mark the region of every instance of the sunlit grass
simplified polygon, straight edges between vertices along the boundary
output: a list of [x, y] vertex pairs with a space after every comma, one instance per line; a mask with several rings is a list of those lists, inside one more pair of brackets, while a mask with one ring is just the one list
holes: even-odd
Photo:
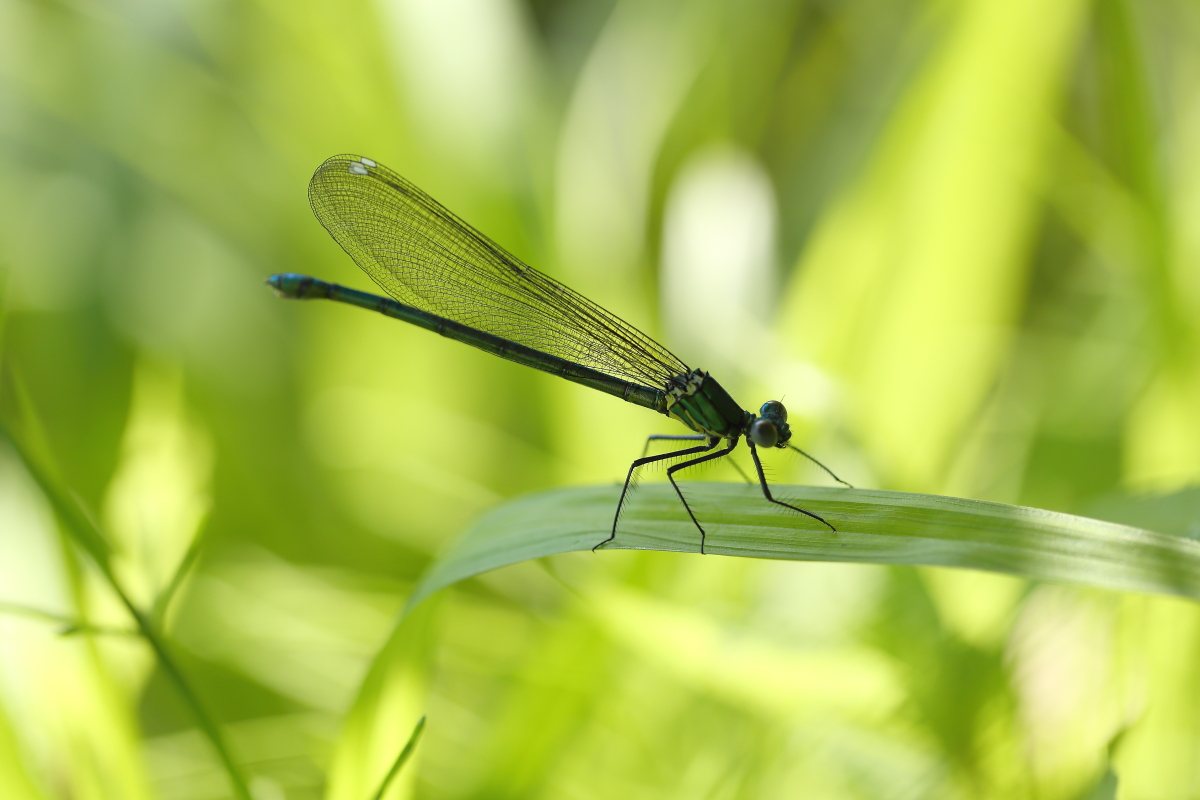
[[[707, 532], [707, 554], [760, 558], [955, 567], [998, 572], [1022, 578], [1079, 584], [1098, 588], [1176, 594], [1200, 601], [1200, 541], [1067, 514], [958, 498], [857, 489], [775, 486], [772, 493], [834, 522], [836, 533], [795, 512], [763, 501], [759, 488], [734, 484], [689, 484], [686, 491]], [[522, 560], [575, 551], [589, 551], [608, 537], [618, 492], [617, 487], [590, 487], [555, 491], [516, 500], [487, 514], [432, 566], [409, 599], [409, 608], [449, 583]], [[605, 550], [626, 548], [699, 553], [699, 531], [680, 511], [679, 500], [669, 485], [642, 486], [623, 514], [616, 539], [602, 546]]]
[[[1200, 606], [1194, 602], [1200, 471], [1200, 107], [1196, 9], [1181, 0], [766, 3], [516, 0], [393, 3], [65, 4], [12, 0], [0, 5], [0, 418], [16, 444], [0, 440], [0, 795], [6, 800], [218, 800], [366, 800], [377, 793], [423, 714], [429, 723], [384, 798], [1045, 798], [1186, 797], [1200, 794], [1196, 687], [1200, 682]], [[698, 535], [656, 473], [637, 492], [613, 549], [586, 551], [607, 533], [617, 482], [649, 433], [683, 432], [667, 419], [373, 315], [277, 302], [260, 281], [287, 269], [372, 288], [309, 214], [303, 188], [317, 163], [349, 150], [387, 162], [521, 258], [604, 304], [720, 380], [745, 407], [784, 398], [798, 442], [868, 492], [795, 486], [821, 476], [777, 455], [772, 481], [838, 524], [836, 536], [770, 507], [722, 467], [683, 476], [714, 555], [697, 556]]]

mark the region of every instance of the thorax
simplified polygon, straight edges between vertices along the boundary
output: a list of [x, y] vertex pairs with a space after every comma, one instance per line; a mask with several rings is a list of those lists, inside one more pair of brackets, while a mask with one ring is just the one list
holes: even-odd
[[694, 370], [686, 376], [681, 376], [679, 382], [668, 391], [668, 415], [679, 420], [693, 430], [711, 437], [735, 439], [742, 434], [754, 415], [744, 411], [721, 385], [706, 372], [699, 370]]

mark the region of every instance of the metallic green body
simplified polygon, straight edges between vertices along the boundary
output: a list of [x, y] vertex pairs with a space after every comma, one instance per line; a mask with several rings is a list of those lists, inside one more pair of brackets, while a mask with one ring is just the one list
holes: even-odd
[[753, 420], [755, 415], [742, 409], [723, 387], [705, 371], [693, 370], [686, 378], [684, 384], [668, 392], [668, 415], [679, 420], [694, 431], [710, 437], [736, 440]]
[[329, 299], [371, 310], [399, 319], [521, 364], [553, 374], [675, 418], [692, 430], [713, 439], [737, 440], [746, 432], [756, 416], [742, 409], [723, 387], [705, 371], [697, 370], [677, 377], [670, 388], [663, 390], [621, 380], [576, 363], [571, 362], [400, 303], [392, 299], [352, 289], [307, 276], [286, 273], [274, 276], [268, 281], [281, 296], [296, 299]]

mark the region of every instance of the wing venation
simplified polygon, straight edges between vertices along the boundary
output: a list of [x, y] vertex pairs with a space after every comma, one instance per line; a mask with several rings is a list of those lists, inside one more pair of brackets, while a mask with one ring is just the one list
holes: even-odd
[[309, 185], [309, 201], [319, 221], [364, 271], [391, 297], [405, 304], [625, 380], [660, 389], [669, 388], [673, 379], [688, 373], [688, 367], [662, 345], [583, 296], [525, 264], [390, 169], [355, 155], [333, 156], [317, 169]]

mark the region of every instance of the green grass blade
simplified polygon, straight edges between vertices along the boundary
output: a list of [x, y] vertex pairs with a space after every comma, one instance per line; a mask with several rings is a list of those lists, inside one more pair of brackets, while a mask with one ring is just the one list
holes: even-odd
[[201, 551], [206, 543], [208, 526], [204, 524], [195, 534], [184, 555], [180, 560], [166, 586], [155, 599], [151, 613], [151, 617], [156, 624], [165, 624], [170, 605], [180, 588], [198, 560]]
[[382, 781], [378, 789], [372, 796], [373, 800], [382, 800], [389, 786], [413, 752], [422, 732], [426, 722], [426, 717], [422, 716], [418, 721], [408, 740]]
[[400, 618], [388, 639], [376, 654], [345, 721], [328, 769], [326, 800], [361, 800], [393, 781], [399, 769], [395, 755], [399, 747], [402, 759], [407, 745], [401, 746], [403, 731], [397, 728], [396, 720], [411, 719], [426, 703], [428, 667], [433, 657], [439, 603], [431, 602]]
[[84, 634], [130, 636], [139, 636], [140, 632], [133, 629], [125, 629], [92, 625], [67, 616], [19, 604], [4, 602], [0, 602], [0, 614], [9, 614], [28, 617], [59, 625], [58, 635], [65, 636]]
[[0, 417], [0, 438], [8, 442], [27, 471], [38, 486], [71, 537], [93, 560], [111, 583], [116, 582], [111, 567], [112, 547], [94, 520], [84, 510], [81, 502], [63, 487], [54, 470], [47, 437], [25, 385], [10, 367], [5, 388], [11, 389], [19, 425], [14, 425], [7, 419]]
[[[1062, 513], [959, 498], [874, 490], [789, 486], [776, 487], [776, 495], [823, 516], [839, 529], [835, 535], [810, 519], [764, 501], [757, 488], [733, 484], [685, 484], [690, 503], [708, 532], [706, 551], [712, 554], [780, 559], [945, 566], [999, 572], [1025, 578], [1127, 591], [1172, 594], [1200, 600], [1200, 541]], [[556, 490], [520, 498], [497, 508], [480, 520], [430, 568], [408, 602], [410, 608], [442, 587], [489, 570], [533, 558], [590, 548], [608, 535], [619, 487], [607, 486]], [[623, 516], [617, 538], [606, 547], [698, 552], [698, 536], [669, 485], [642, 486]]]
[[[112, 565], [112, 552], [108, 539], [82, 501], [60, 481], [42, 432], [43, 428], [24, 386], [13, 371], [8, 374], [19, 399], [20, 426], [0, 417], [0, 440], [7, 441], [49, 504], [67, 536], [91, 557], [122, 604], [135, 622], [138, 634], [149, 644], [164, 672], [174, 685], [196, 720], [198, 726], [215, 751], [239, 800], [252, 800], [249, 788], [235, 762], [220, 729], [183, 673], [153, 620], [134, 603], [118, 579]], [[31, 447], [20, 431], [32, 431], [40, 447]]]

